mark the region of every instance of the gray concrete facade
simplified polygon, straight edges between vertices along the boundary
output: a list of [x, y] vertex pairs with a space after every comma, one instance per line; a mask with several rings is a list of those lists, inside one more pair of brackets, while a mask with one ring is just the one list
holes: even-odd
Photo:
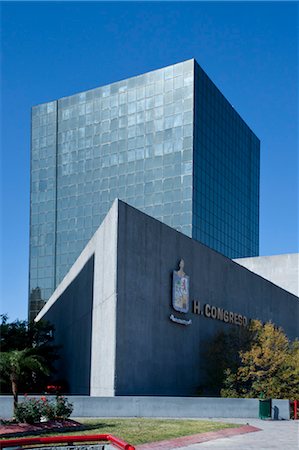
[[292, 254], [284, 254], [278, 255], [243, 258], [234, 259], [234, 261], [255, 273], [299, 297], [299, 253], [294, 253]]
[[[71, 417], [150, 417], [173, 418], [228, 418], [232, 417], [241, 418], [258, 418], [259, 410], [259, 399], [253, 399], [206, 398], [202, 397], [141, 397], [137, 396], [103, 397], [75, 396], [68, 396], [69, 401], [75, 406]], [[288, 420], [290, 416], [289, 400], [272, 400], [272, 418], [278, 420]], [[0, 396], [0, 403], [1, 417], [8, 418], [12, 416], [13, 412], [13, 400], [12, 396]]]
[[[298, 338], [299, 322], [299, 303], [298, 298], [213, 250], [122, 202], [116, 200], [102, 224], [37, 318], [51, 319], [57, 330], [57, 343], [63, 345], [59, 338], [63, 322], [59, 317], [66, 317], [75, 324], [76, 311], [68, 306], [67, 294], [68, 286], [77, 279], [88, 261], [94, 254], [92, 330], [86, 329], [86, 333], [91, 336], [90, 381], [80, 392], [74, 380], [70, 380], [70, 393], [97, 396], [143, 396], [147, 395], [182, 396], [197, 395], [199, 388], [205, 377], [206, 362], [202, 354], [208, 342], [219, 331], [241, 326], [193, 313], [191, 305], [188, 313], [175, 312], [172, 306], [172, 272], [177, 269], [181, 257], [185, 262], [185, 271], [190, 278], [190, 302], [196, 300], [202, 305], [212, 305], [238, 315], [246, 316], [248, 320], [259, 319], [265, 322], [270, 320], [284, 329], [290, 339]], [[66, 366], [77, 359], [77, 341], [80, 337], [73, 332], [74, 346], [65, 353]], [[169, 320], [172, 313], [183, 325]], [[53, 312], [56, 303], [62, 305], [58, 313]], [[83, 294], [80, 301], [87, 302]]]
[[[93, 295], [94, 257], [91, 256], [79, 273], [74, 279], [66, 288], [59, 298], [59, 302], [55, 302], [47, 313], [47, 320], [55, 324], [55, 340], [61, 344], [60, 357], [57, 362], [57, 369], [58, 373], [62, 373], [68, 382], [70, 388], [79, 394], [85, 394], [87, 386], [89, 390], [91, 371], [91, 352], [92, 344], [91, 340], [93, 309]], [[69, 358], [70, 354], [75, 354], [77, 358]], [[69, 314], [64, 314], [67, 309]]]

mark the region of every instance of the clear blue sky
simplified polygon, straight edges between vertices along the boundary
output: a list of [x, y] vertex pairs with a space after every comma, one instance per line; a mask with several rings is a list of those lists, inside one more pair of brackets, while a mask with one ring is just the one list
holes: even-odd
[[298, 59], [298, 4], [291, 2], [231, 2], [152, 3], [52, 2], [8, 2], [2, 4], [2, 70], [1, 75], [2, 185], [1, 273], [2, 277], [0, 313], [8, 313], [11, 320], [27, 316], [29, 225], [30, 119], [30, 106], [132, 76], [194, 57], [208, 74], [261, 140], [260, 254], [278, 254], [298, 251]]

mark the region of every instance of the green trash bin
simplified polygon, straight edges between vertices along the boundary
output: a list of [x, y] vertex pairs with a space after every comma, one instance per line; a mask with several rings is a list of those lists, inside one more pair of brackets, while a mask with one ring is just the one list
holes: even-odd
[[272, 400], [270, 399], [259, 399], [259, 418], [262, 419], [271, 419], [272, 415]]

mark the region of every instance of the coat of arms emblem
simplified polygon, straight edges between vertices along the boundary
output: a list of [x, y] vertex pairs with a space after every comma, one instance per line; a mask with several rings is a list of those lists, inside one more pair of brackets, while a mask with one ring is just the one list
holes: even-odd
[[189, 309], [189, 276], [186, 275], [184, 271], [184, 261], [185, 260], [181, 259], [179, 265], [179, 271], [173, 271], [172, 305], [175, 310], [180, 312], [187, 313]]

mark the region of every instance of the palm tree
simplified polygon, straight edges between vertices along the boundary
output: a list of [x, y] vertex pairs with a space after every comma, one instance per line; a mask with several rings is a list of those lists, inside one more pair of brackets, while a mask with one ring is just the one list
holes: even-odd
[[44, 373], [45, 374], [49, 374], [48, 365], [45, 359], [38, 355], [36, 353], [34, 348], [28, 348], [21, 350], [13, 350], [6, 352], [0, 353], [0, 375], [8, 375], [10, 379], [14, 402], [14, 412], [18, 403], [18, 385], [21, 378], [23, 374], [27, 371]]

